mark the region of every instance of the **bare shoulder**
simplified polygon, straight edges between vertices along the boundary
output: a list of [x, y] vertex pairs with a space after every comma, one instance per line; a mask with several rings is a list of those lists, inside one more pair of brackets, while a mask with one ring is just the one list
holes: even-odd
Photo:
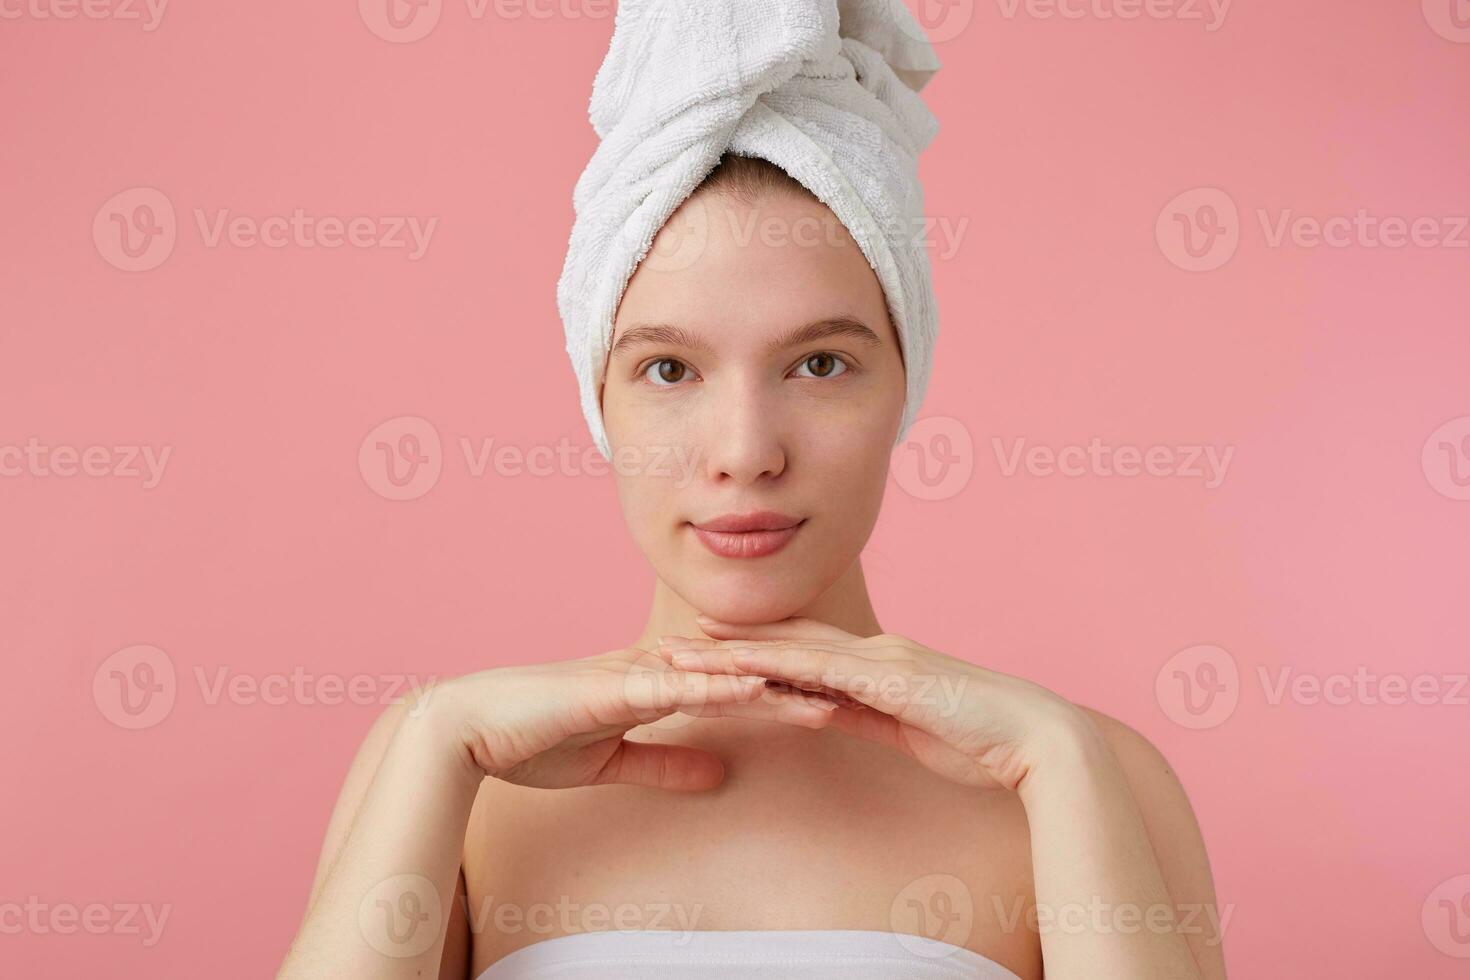
[[1094, 723], [1102, 733], [1128, 773], [1131, 780], [1136, 778], [1156, 782], [1179, 782], [1171, 765], [1154, 743], [1143, 734], [1117, 718], [1084, 705], [1078, 705]]
[[[1181, 847], [1203, 858], [1203, 840], [1196, 817], [1180, 776], [1159, 748], [1143, 734], [1116, 718], [1086, 706], [1079, 705], [1101, 732], [1120, 764], [1157, 850], [1162, 846], [1172, 852]], [[1202, 871], [1209, 873], [1208, 863], [1203, 861]]]
[[1172, 901], [1178, 928], [1186, 934], [1204, 976], [1210, 980], [1225, 977], [1222, 943], [1232, 907], [1218, 905], [1213, 877], [1201, 828], [1180, 776], [1159, 748], [1142, 733], [1114, 717], [1088, 707], [1079, 705], [1102, 733], [1121, 766], [1152, 845]]

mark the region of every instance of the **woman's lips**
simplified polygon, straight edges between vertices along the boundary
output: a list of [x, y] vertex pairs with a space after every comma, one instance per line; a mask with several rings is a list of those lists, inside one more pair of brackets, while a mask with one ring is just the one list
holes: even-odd
[[716, 555], [729, 558], [755, 558], [773, 554], [785, 546], [796, 534], [804, 523], [804, 519], [794, 525], [783, 529], [736, 532], [710, 530], [691, 524], [692, 529], [701, 542]]

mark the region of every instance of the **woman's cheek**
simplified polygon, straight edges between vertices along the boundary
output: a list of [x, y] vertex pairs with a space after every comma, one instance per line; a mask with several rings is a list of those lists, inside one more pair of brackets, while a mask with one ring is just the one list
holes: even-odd
[[[680, 450], [688, 452], [694, 418], [693, 411], [686, 398], [659, 392], [649, 393], [629, 392], [618, 394], [604, 412], [604, 419], [612, 441], [638, 447], [651, 457]], [[619, 437], [613, 440], [614, 429]]]
[[834, 491], [826, 496], [838, 510], [845, 532], [866, 537], [875, 523], [882, 503], [891, 461], [890, 447], [896, 435], [896, 424], [871, 425], [867, 427], [857, 424], [828, 438], [820, 457], [825, 461], [821, 473], [815, 476], [814, 483]]
[[810, 424], [804, 426], [802, 441], [810, 459], [835, 461], [845, 473], [859, 479], [876, 467], [886, 472], [891, 448], [896, 437], [901, 407], [890, 410], [886, 405], [869, 403], [865, 405], [844, 405], [831, 412], [810, 415]]

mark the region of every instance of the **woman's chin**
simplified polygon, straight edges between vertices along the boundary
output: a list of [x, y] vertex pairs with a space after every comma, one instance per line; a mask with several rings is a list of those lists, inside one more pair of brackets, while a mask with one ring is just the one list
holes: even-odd
[[809, 601], [805, 594], [773, 587], [768, 583], [753, 585], [749, 583], [732, 583], [725, 589], [710, 589], [707, 581], [688, 594], [690, 603], [701, 612], [721, 622], [744, 625], [758, 624], [778, 621], [794, 615]]

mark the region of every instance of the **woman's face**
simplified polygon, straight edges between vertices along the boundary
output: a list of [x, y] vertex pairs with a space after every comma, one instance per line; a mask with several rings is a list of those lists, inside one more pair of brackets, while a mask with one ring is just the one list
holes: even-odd
[[[804, 194], [775, 189], [749, 205], [721, 191], [697, 192], [666, 224], [625, 290], [615, 321], [613, 345], [602, 393], [602, 406], [622, 508], [634, 538], [661, 580], [697, 609], [726, 622], [754, 622], [785, 618], [821, 596], [860, 555], [878, 516], [905, 395], [905, 369], [879, 281], [855, 241], [826, 206]], [[718, 517], [773, 511], [800, 522], [794, 533], [761, 535], [703, 534], [695, 528]], [[780, 540], [786, 542], [773, 552], [749, 555]], [[720, 552], [744, 549], [741, 558]]]

